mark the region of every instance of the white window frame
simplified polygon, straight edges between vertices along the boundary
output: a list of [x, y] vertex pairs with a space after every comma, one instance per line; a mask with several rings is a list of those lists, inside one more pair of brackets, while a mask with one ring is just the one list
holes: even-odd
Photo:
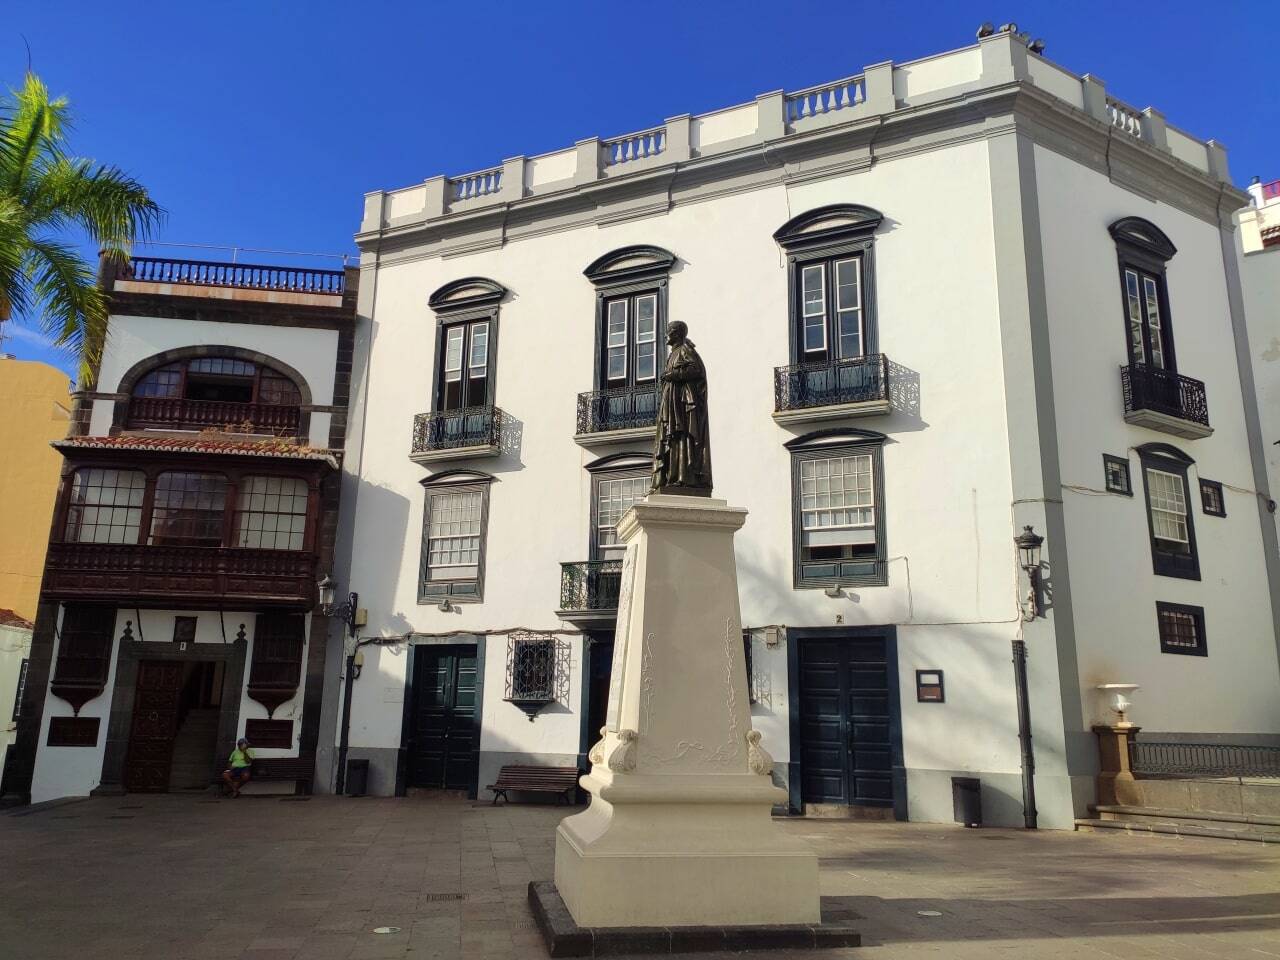
[[[650, 382], [656, 380], [657, 351], [658, 299], [656, 293], [637, 295], [635, 299], [636, 306], [634, 322], [636, 351], [635, 362], [636, 366], [634, 379], [637, 383]], [[652, 305], [650, 330], [647, 335], [641, 330], [641, 315], [640, 304], [648, 300]], [[647, 375], [642, 376], [640, 372], [640, 362], [643, 354], [641, 347], [652, 343], [652, 348], [649, 358], [652, 364], [652, 371]]]
[[[826, 262], [802, 265], [800, 269], [801, 275], [800, 291], [801, 309], [801, 354], [806, 355], [810, 353], [824, 352], [828, 350], [826, 298], [827, 293]], [[818, 312], [811, 312], [806, 295], [807, 291], [806, 279], [811, 271], [816, 271], [820, 281], [819, 298], [817, 302]], [[822, 342], [820, 346], [809, 347], [808, 334], [811, 319], [816, 317], [820, 321], [818, 325], [822, 335]]]
[[[1147, 471], [1148, 495], [1152, 517], [1152, 529], [1155, 539], [1184, 544], [1190, 547], [1190, 538], [1188, 520], [1188, 502], [1186, 485], [1181, 475], [1152, 467], [1143, 467]], [[1177, 486], [1181, 493], [1181, 510], [1176, 509], [1176, 501], [1168, 497], [1164, 491], [1158, 491], [1154, 477], [1166, 478]], [[1174, 527], [1181, 526], [1182, 536], [1165, 536], [1158, 532], [1156, 521], [1158, 517], [1168, 522], [1168, 518], [1173, 518]], [[1167, 500], [1172, 506], [1157, 506], [1157, 497], [1163, 505]]]
[[[863, 301], [862, 257], [857, 256], [832, 260], [832, 283], [835, 296], [835, 316], [838, 359], [851, 359], [866, 356], [866, 343]], [[839, 282], [839, 272], [842, 265], [850, 262], [854, 263], [855, 275], [856, 307], [841, 307], [840, 300], [842, 286]], [[856, 315], [858, 331], [858, 352], [850, 356], [843, 355], [843, 341], [842, 316], [848, 312]]]

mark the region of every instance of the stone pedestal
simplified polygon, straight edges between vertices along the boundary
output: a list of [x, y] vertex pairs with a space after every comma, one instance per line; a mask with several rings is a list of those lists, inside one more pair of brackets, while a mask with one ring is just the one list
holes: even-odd
[[1139, 731], [1139, 727], [1128, 723], [1113, 725], [1096, 725], [1091, 728], [1098, 738], [1099, 747], [1100, 769], [1097, 780], [1097, 804], [1102, 805], [1118, 805], [1139, 806], [1143, 804], [1130, 765], [1130, 743]]
[[817, 854], [771, 822], [770, 809], [787, 798], [770, 780], [772, 761], [751, 729], [732, 534], [745, 523], [746, 511], [709, 498], [653, 495], [625, 515], [617, 531], [628, 547], [623, 566], [607, 721], [603, 737], [591, 750], [592, 769], [580, 782], [593, 797], [588, 810], [563, 821], [557, 831], [555, 886], [578, 927], [591, 928], [820, 924]]

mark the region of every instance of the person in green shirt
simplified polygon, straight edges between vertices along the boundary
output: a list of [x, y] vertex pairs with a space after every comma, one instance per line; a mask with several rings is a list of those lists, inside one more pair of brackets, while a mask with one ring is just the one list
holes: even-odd
[[238, 798], [243, 785], [249, 782], [253, 757], [246, 739], [242, 738], [237, 741], [236, 749], [231, 753], [229, 760], [229, 767], [222, 773], [222, 778], [231, 791], [232, 798]]

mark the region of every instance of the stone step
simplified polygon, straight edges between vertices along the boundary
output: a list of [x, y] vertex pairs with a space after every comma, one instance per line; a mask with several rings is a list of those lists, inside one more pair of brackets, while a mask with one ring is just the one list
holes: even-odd
[[1199, 819], [1176, 819], [1139, 816], [1125, 819], [1084, 818], [1075, 820], [1075, 830], [1083, 832], [1091, 832], [1097, 830], [1120, 830], [1130, 833], [1143, 833], [1270, 843], [1280, 843], [1280, 828], [1275, 827]]
[[1255, 814], [1237, 814], [1207, 811], [1194, 811], [1171, 808], [1140, 806], [1110, 805], [1091, 805], [1089, 809], [1100, 815], [1102, 819], [1114, 819], [1119, 820], [1141, 817], [1151, 817], [1174, 820], [1207, 821], [1228, 824], [1246, 824], [1267, 827], [1280, 827], [1280, 817]]

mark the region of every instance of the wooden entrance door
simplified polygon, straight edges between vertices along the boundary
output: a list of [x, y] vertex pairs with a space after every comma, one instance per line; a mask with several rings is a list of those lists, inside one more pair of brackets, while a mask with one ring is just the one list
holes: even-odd
[[473, 781], [477, 760], [477, 733], [474, 716], [477, 693], [477, 658], [473, 648], [434, 648], [419, 645], [414, 652], [411, 735], [407, 784], [411, 787], [469, 789]]
[[141, 660], [138, 665], [133, 716], [123, 781], [128, 792], [166, 792], [169, 785], [174, 736], [176, 731], [184, 666], [182, 661]]
[[834, 803], [865, 806], [891, 806], [893, 802], [890, 682], [886, 640], [882, 636], [803, 641], [800, 651], [800, 697], [802, 801], [816, 803]]

